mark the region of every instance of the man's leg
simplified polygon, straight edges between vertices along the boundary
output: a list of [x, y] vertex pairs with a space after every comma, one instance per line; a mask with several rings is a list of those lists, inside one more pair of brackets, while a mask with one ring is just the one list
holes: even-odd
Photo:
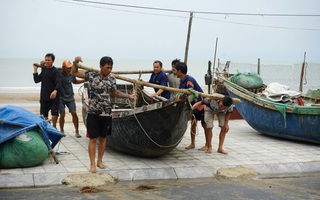
[[195, 148], [195, 143], [196, 129], [197, 121], [195, 118], [191, 120], [191, 134], [190, 132], [191, 136], [191, 144], [188, 146], [184, 148], [186, 149], [191, 149]]
[[56, 126], [58, 119], [59, 113], [59, 109], [60, 101], [58, 97], [56, 99], [50, 100], [51, 108], [52, 121], [53, 127], [57, 129]]
[[227, 130], [226, 132], [222, 126], [220, 131], [219, 138], [219, 144], [217, 152], [220, 153], [225, 154], [229, 154], [223, 150], [223, 146], [224, 142], [227, 132]]
[[211, 153], [212, 151], [212, 129], [214, 128], [206, 128], [206, 146], [208, 147], [205, 152], [207, 153]]
[[104, 169], [107, 167], [103, 164], [102, 160], [106, 147], [106, 137], [99, 137], [98, 153], [97, 165], [100, 169]]
[[223, 146], [227, 132], [229, 131], [229, 128], [228, 123], [226, 126], [225, 122], [226, 114], [217, 114], [218, 119], [220, 128], [219, 139], [219, 144], [217, 152], [220, 153], [225, 154], [229, 154], [223, 150]]
[[96, 171], [95, 159], [96, 143], [97, 138], [94, 138], [89, 140], [88, 148], [88, 152], [90, 160], [90, 170], [88, 170], [92, 173], [96, 173], [97, 169]]
[[205, 145], [197, 150], [202, 151], [206, 151], [207, 150], [209, 146], [208, 142], [209, 140], [208, 141], [208, 136], [207, 125], [204, 123], [202, 123], [202, 126], [204, 130], [205, 140]]
[[49, 102], [47, 101], [41, 101], [40, 99], [40, 114], [43, 115], [45, 120], [48, 121], [48, 117], [50, 108]]
[[58, 118], [58, 115], [52, 115], [52, 123], [53, 127], [57, 129], [56, 126]]
[[208, 131], [208, 126], [210, 127], [213, 122], [207, 120], [208, 116], [210, 116], [210, 112], [209, 114], [207, 111], [205, 111], [201, 119], [201, 124], [204, 130], [205, 138], [205, 145], [197, 150], [203, 151], [207, 151], [210, 146], [211, 146], [211, 143], [212, 135], [211, 138], [209, 138]]
[[65, 117], [65, 113], [60, 113], [59, 120], [60, 132], [64, 133], [64, 129]]
[[75, 128], [75, 134], [77, 138], [80, 138], [81, 136], [79, 133], [79, 127], [78, 129], [79, 125], [79, 122], [77, 114], [75, 110], [71, 110], [73, 111], [70, 111], [72, 116], [72, 120]]

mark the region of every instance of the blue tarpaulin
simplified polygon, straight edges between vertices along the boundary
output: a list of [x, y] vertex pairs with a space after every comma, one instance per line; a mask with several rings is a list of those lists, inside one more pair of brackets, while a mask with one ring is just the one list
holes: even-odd
[[20, 107], [9, 105], [4, 107], [0, 108], [0, 144], [15, 137], [28, 131], [33, 130], [37, 131], [41, 133], [46, 144], [49, 150], [53, 149], [58, 142], [59, 142], [62, 137], [65, 137], [65, 134], [61, 133], [56, 129], [41, 116], [30, 112]]

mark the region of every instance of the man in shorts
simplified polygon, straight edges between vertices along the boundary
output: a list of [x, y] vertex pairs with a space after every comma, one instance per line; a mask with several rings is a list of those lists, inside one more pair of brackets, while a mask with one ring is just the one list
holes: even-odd
[[225, 96], [227, 97], [224, 97], [220, 100], [215, 100], [210, 98], [206, 98], [200, 102], [198, 102], [193, 105], [193, 110], [202, 105], [205, 105], [205, 111], [204, 120], [207, 126], [206, 137], [206, 142], [205, 146], [203, 150], [207, 153], [211, 153], [212, 149], [212, 133], [214, 117], [216, 114], [218, 119], [220, 129], [219, 140], [218, 153], [227, 154], [227, 153], [223, 148], [224, 141], [227, 133], [229, 131], [229, 127], [228, 123], [231, 115], [233, 111], [233, 100], [229, 97]]
[[[86, 71], [88, 72], [78, 71], [78, 65], [74, 64], [72, 67], [72, 75], [81, 78], [85, 79], [88, 83], [89, 104], [87, 120], [87, 128], [90, 140], [89, 139], [88, 150], [90, 161], [90, 173], [96, 173], [95, 157], [96, 153], [96, 142], [99, 137], [97, 165], [100, 169], [104, 169], [107, 167], [103, 164], [102, 159], [106, 146], [106, 136], [111, 133], [112, 120], [112, 116], [111, 95], [114, 97], [124, 98], [128, 98], [132, 100], [136, 99], [137, 94], [131, 94], [131, 95], [118, 91], [116, 87], [116, 79], [111, 73], [113, 66], [113, 61], [111, 57], [105, 56], [100, 59], [100, 72], [94, 72]], [[75, 57], [75, 63], [79, 63], [81, 57]]]
[[[175, 72], [177, 76], [180, 80], [179, 89], [187, 89], [192, 88], [197, 91], [203, 93], [202, 89], [197, 82], [192, 76], [187, 75], [187, 66], [186, 64], [182, 62], [178, 62], [174, 67], [175, 67]], [[204, 132], [206, 132], [206, 125], [204, 119], [204, 106], [198, 106], [197, 108], [193, 110], [193, 115], [191, 121], [191, 144], [188, 146], [184, 148], [188, 150], [195, 148], [195, 141], [196, 131], [197, 121], [201, 121], [201, 124], [204, 129]], [[192, 106], [196, 101], [201, 101], [203, 97], [199, 96], [197, 100], [196, 98], [192, 103], [191, 101]], [[197, 150], [201, 150], [205, 147], [203, 147]]]
[[40, 74], [38, 74], [38, 67], [35, 65], [33, 65], [34, 70], [33, 77], [35, 83], [37, 83], [41, 82], [40, 101], [40, 114], [44, 116], [45, 120], [48, 120], [48, 115], [50, 110], [51, 110], [52, 120], [52, 125], [56, 128], [57, 121], [58, 117], [59, 103], [59, 94], [61, 89], [61, 85], [60, 76], [58, 69], [55, 67], [53, 65], [55, 58], [54, 54], [50, 53], [49, 53], [45, 55], [45, 59], [44, 63], [45, 67], [40, 69], [42, 69], [42, 70]]
[[73, 63], [69, 60], [64, 60], [62, 64], [62, 69], [60, 74], [61, 84], [60, 102], [59, 109], [60, 116], [59, 119], [60, 132], [64, 133], [65, 113], [65, 107], [67, 106], [72, 116], [72, 121], [74, 125], [75, 129], [75, 135], [77, 138], [81, 138], [81, 136], [79, 133], [79, 122], [78, 117], [76, 111], [76, 106], [73, 89], [72, 84], [72, 83], [76, 84], [80, 84], [86, 81], [84, 79], [80, 80], [75, 78], [75, 76], [71, 75], [71, 70]]

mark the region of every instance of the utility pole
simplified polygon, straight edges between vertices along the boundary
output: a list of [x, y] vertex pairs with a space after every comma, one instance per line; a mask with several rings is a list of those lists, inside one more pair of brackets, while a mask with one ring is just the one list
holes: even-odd
[[188, 57], [189, 41], [190, 41], [191, 29], [193, 16], [193, 12], [190, 12], [190, 15], [188, 29], [187, 38], [185, 50], [184, 63], [187, 64]]

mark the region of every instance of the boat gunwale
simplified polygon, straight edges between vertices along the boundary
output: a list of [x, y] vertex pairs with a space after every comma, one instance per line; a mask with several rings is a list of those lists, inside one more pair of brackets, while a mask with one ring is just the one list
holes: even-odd
[[296, 111], [300, 109], [298, 108], [303, 108], [303, 110], [309, 109], [311, 110], [315, 109], [320, 110], [320, 106], [309, 106], [287, 105], [266, 100], [263, 99], [259, 97], [254, 93], [253, 93], [242, 87], [234, 83], [223, 77], [220, 77], [223, 81], [224, 86], [229, 90], [234, 93], [238, 96], [259, 106], [278, 111], [278, 110], [275, 105], [284, 106], [285, 106], [286, 112], [288, 113], [306, 115], [304, 114], [313, 115], [319, 115], [316, 113], [307, 113], [303, 111], [298, 112]]

